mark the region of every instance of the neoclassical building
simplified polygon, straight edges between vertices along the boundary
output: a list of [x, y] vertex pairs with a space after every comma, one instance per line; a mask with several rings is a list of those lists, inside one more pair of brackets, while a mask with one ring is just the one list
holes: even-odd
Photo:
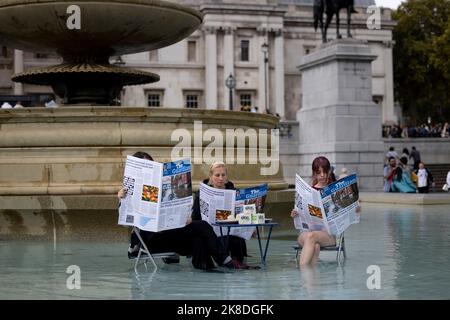
[[[313, 0], [248, 0], [244, 2], [233, 0], [171, 0], [196, 8], [204, 14], [203, 25], [189, 37], [171, 46], [153, 51], [113, 58], [111, 62], [156, 73], [162, 78], [159, 82], [140, 86], [131, 86], [123, 89], [120, 104], [124, 106], [144, 106], [174, 108], [232, 109], [239, 110], [243, 107], [256, 107], [259, 112], [269, 112], [287, 120], [295, 120], [302, 101], [301, 74], [297, 68], [302, 56], [314, 50], [321, 42], [320, 32], [313, 29]], [[381, 106], [384, 122], [395, 121], [393, 91], [392, 30], [395, 24], [391, 18], [391, 9], [374, 8], [374, 0], [355, 0], [356, 14], [352, 15], [352, 33], [354, 38], [366, 40], [377, 58], [372, 64], [373, 100]], [[0, 102], [21, 99], [22, 104], [38, 105], [52, 96], [51, 88], [12, 83], [10, 76], [31, 67], [57, 64], [59, 58], [53, 53], [27, 53], [2, 46], [0, 53]], [[376, 12], [381, 18], [375, 28], [368, 26], [368, 19]], [[343, 9], [341, 13], [342, 33], [345, 37], [345, 13]], [[234, 88], [227, 87], [226, 81], [231, 75], [236, 82]], [[334, 25], [327, 32], [330, 39], [336, 38]]]

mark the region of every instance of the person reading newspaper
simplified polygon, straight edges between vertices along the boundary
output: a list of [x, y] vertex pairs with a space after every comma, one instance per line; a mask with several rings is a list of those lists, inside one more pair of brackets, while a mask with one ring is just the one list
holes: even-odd
[[[183, 256], [192, 256], [192, 264], [194, 268], [210, 271], [213, 271], [215, 267], [213, 260], [219, 265], [228, 268], [234, 268], [232, 260], [230, 256], [226, 254], [224, 248], [221, 246], [213, 229], [206, 221], [192, 221], [192, 218], [188, 218], [184, 227], [156, 232], [146, 231], [141, 229], [140, 234], [151, 253], [170, 252], [175, 252]], [[139, 239], [133, 231], [131, 234], [130, 245], [128, 252], [129, 257], [136, 256], [139, 251]], [[133, 154], [134, 157], [153, 161], [153, 158], [148, 154], [140, 151]], [[123, 188], [119, 190], [117, 195], [119, 199], [124, 199], [127, 195], [127, 190]], [[178, 261], [165, 260], [166, 263], [173, 263]]]
[[[300, 234], [297, 239], [298, 243], [302, 246], [302, 250], [300, 258], [300, 266], [315, 265], [318, 261], [321, 247], [326, 246], [332, 246], [336, 244], [336, 239], [335, 235], [329, 233], [326, 229], [318, 230], [311, 230], [300, 228]], [[332, 183], [331, 168], [329, 160], [326, 157], [320, 156], [313, 160], [312, 165], [312, 183], [311, 185], [313, 189], [320, 191], [322, 190]], [[320, 208], [314, 206], [308, 205], [309, 214], [322, 218], [322, 214]], [[296, 219], [299, 215], [298, 210], [294, 208], [291, 212], [291, 217]], [[328, 208], [328, 210], [335, 211], [339, 210], [336, 204], [330, 203], [333, 207]], [[361, 211], [359, 205], [356, 209], [357, 213]], [[296, 204], [296, 207], [302, 206]]]
[[[214, 188], [223, 189], [236, 190], [233, 182], [229, 181], [226, 164], [222, 162], [214, 162], [209, 169], [209, 178], [202, 181], [206, 184]], [[227, 240], [230, 253], [233, 260], [234, 267], [237, 269], [246, 269], [253, 268], [244, 263], [244, 257], [247, 257], [247, 248], [245, 239], [233, 235], [229, 235]], [[197, 192], [194, 201], [193, 212], [192, 219], [195, 221], [202, 220], [200, 210], [199, 192]], [[222, 240], [220, 236], [217, 240]]]

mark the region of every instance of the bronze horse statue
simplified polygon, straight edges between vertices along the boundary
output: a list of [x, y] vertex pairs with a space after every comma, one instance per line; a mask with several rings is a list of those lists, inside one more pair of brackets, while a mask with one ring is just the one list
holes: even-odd
[[[336, 27], [337, 39], [343, 38], [342, 37], [339, 32], [339, 14], [340, 10], [344, 8], [347, 9], [347, 35], [350, 39], [352, 36], [350, 32], [351, 16], [352, 13], [358, 13], [354, 8], [354, 0], [314, 0], [313, 12], [314, 16], [314, 25], [315, 31], [320, 24], [320, 28], [322, 36], [322, 41], [323, 43], [327, 42], [327, 31], [328, 27], [332, 20], [333, 17], [336, 13]], [[326, 15], [326, 20], [324, 25], [323, 21], [323, 16], [324, 12]]]

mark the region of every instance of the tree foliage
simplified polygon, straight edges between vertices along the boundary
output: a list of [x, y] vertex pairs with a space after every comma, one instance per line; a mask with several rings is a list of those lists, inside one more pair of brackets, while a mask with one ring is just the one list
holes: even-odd
[[404, 114], [410, 117], [413, 122], [423, 122], [429, 115], [436, 122], [447, 120], [450, 116], [450, 22], [449, 18], [450, 12], [450, 0], [408, 0], [401, 4], [392, 17], [398, 22], [392, 34], [395, 44], [393, 52], [394, 58], [394, 84], [396, 100], [401, 104]]

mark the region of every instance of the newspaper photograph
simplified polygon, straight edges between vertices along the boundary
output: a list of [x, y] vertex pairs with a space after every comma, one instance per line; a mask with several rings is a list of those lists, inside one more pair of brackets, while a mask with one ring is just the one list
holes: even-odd
[[235, 208], [236, 215], [243, 212], [243, 206], [250, 204], [255, 204], [256, 208], [256, 213], [264, 213], [264, 207], [267, 193], [268, 189], [268, 184], [264, 184], [259, 186], [240, 189], [236, 189], [236, 201]]
[[191, 213], [192, 199], [191, 166], [189, 159], [180, 160], [175, 162], [161, 163], [131, 156], [127, 156], [124, 174], [123, 186], [126, 191], [126, 196], [121, 200], [119, 210], [119, 225], [135, 226], [143, 230], [156, 232], [183, 227]]
[[329, 233], [335, 235], [344, 232], [351, 224], [360, 223], [360, 214], [356, 211], [359, 206], [359, 194], [356, 174], [348, 176], [333, 183], [321, 190], [321, 194], [325, 215], [328, 222]]
[[356, 210], [359, 205], [359, 197], [356, 174], [352, 174], [329, 185], [320, 191], [316, 190], [310, 186], [297, 174], [296, 179], [295, 208], [299, 213], [294, 219], [295, 228], [304, 231], [311, 231], [326, 230], [329, 234], [334, 235], [342, 233], [352, 224], [359, 223], [360, 217]]

